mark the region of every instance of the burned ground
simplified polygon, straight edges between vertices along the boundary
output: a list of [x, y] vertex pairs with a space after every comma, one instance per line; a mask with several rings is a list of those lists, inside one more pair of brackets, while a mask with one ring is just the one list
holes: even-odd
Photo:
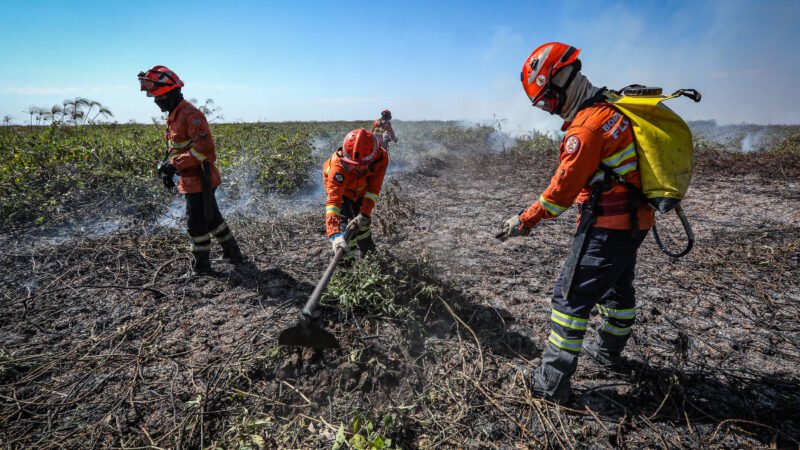
[[[204, 447], [325, 448], [347, 440], [341, 447], [383, 442], [402, 448], [462, 448], [619, 447], [706, 448], [797, 447], [800, 440], [800, 377], [796, 371], [800, 356], [800, 217], [795, 206], [800, 195], [799, 157], [765, 153], [741, 155], [706, 149], [698, 153], [698, 169], [685, 205], [698, 237], [695, 249], [681, 260], [661, 254], [650, 237], [641, 248], [637, 272], [638, 320], [626, 355], [632, 363], [625, 373], [610, 373], [582, 358], [574, 380], [574, 403], [562, 408], [530, 397], [525, 387], [525, 369], [536, 367], [548, 333], [550, 288], [563, 263], [574, 228], [575, 212], [536, 227], [529, 237], [499, 242], [493, 237], [503, 220], [529, 203], [546, 186], [556, 161], [553, 147], [534, 152], [442, 152], [422, 158], [414, 170], [389, 179], [375, 218], [376, 242], [386, 250], [374, 262], [395, 271], [386, 280], [406, 313], [397, 315], [357, 309], [344, 311], [328, 299], [322, 322], [340, 338], [342, 349], [324, 352], [277, 347], [277, 333], [292, 322], [330, 257], [320, 212], [233, 221], [232, 225], [251, 263], [237, 268], [217, 260], [218, 275], [189, 280], [179, 278], [190, 265], [183, 235], [175, 230], [153, 234], [131, 231], [43, 246], [10, 237], [0, 265], [3, 283], [0, 359], [0, 441], [8, 448]], [[677, 224], [668, 217], [660, 221], [663, 235], [677, 235]], [[413, 299], [403, 293], [415, 282], [430, 288]]]

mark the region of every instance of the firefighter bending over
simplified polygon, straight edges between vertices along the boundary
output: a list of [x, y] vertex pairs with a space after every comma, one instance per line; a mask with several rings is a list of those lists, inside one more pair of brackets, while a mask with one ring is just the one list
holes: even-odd
[[[326, 230], [334, 252], [341, 246], [348, 253], [357, 246], [363, 255], [375, 249], [370, 226], [372, 212], [378, 200], [389, 161], [389, 155], [375, 135], [365, 129], [357, 129], [349, 133], [345, 138], [343, 143], [323, 165], [323, 183], [327, 193], [326, 208]], [[344, 235], [348, 227], [358, 228], [356, 235], [349, 243], [345, 241]]]

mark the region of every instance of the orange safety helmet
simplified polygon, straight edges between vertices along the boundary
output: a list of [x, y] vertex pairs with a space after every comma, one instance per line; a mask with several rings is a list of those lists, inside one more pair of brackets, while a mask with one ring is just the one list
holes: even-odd
[[345, 137], [342, 148], [343, 152], [341, 159], [347, 163], [360, 166], [364, 166], [370, 164], [377, 155], [380, 147], [377, 137], [368, 130], [362, 128], [352, 131]]
[[390, 110], [386, 109], [381, 112], [381, 117], [385, 120], [391, 120], [392, 118], [392, 114]]
[[145, 72], [140, 72], [138, 76], [141, 91], [146, 91], [148, 97], [157, 97], [165, 94], [173, 90], [184, 86], [182, 80], [171, 70], [165, 66], [158, 65]]
[[[564, 43], [550, 42], [540, 46], [533, 51], [524, 63], [520, 76], [523, 87], [531, 102], [536, 107], [542, 100], [547, 110], [554, 114], [559, 114], [565, 95], [565, 91], [581, 67], [578, 57], [581, 50]], [[551, 82], [553, 77], [562, 69], [573, 64], [577, 65], [570, 75], [570, 77], [564, 86], [558, 86]]]

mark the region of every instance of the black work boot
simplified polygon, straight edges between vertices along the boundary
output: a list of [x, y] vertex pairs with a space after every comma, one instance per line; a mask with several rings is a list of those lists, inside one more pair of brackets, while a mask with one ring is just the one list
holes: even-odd
[[193, 276], [198, 276], [210, 274], [212, 271], [210, 261], [210, 253], [207, 251], [195, 251], [191, 253], [193, 256], [192, 267], [190, 275]]
[[578, 355], [556, 347], [549, 342], [542, 356], [542, 364], [534, 371], [530, 381], [530, 389], [532, 394], [543, 399], [562, 405], [567, 403], [570, 398], [570, 378], [577, 368]]
[[233, 264], [240, 264], [245, 262], [245, 258], [241, 251], [235, 238], [230, 234], [228, 239], [223, 241], [221, 239], [219, 242], [222, 248], [223, 257]]
[[621, 356], [622, 351], [628, 339], [629, 335], [623, 336], [617, 336], [603, 331], [599, 331], [598, 336], [582, 348], [581, 353], [587, 355], [599, 365], [604, 368], [616, 371], [622, 371], [626, 369], [629, 364], [627, 360]]

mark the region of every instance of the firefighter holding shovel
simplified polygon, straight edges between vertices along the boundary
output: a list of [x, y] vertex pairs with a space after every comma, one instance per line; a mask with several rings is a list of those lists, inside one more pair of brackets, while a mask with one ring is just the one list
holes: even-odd
[[323, 165], [323, 183], [327, 193], [326, 208], [326, 231], [332, 246], [333, 256], [325, 272], [301, 311], [299, 321], [281, 332], [278, 339], [280, 345], [309, 347], [319, 349], [340, 347], [338, 341], [333, 334], [323, 329], [316, 321], [317, 309], [321, 296], [338, 264], [358, 247], [363, 255], [376, 249], [370, 229], [372, 211], [378, 200], [389, 161], [388, 153], [374, 134], [362, 128], [349, 132], [342, 144]]
[[212, 235], [220, 244], [225, 258], [234, 263], [242, 263], [244, 258], [232, 233], [220, 212], [215, 197], [215, 190], [221, 183], [221, 177], [214, 163], [216, 159], [214, 141], [205, 116], [193, 105], [184, 99], [180, 89], [185, 85], [180, 78], [167, 67], [159, 65], [139, 74], [140, 87], [149, 97], [153, 97], [160, 110], [168, 113], [166, 136], [168, 150], [165, 160], [159, 167], [158, 173], [167, 189], [174, 187], [173, 175], [179, 176], [177, 187], [180, 193], [185, 194], [188, 233], [190, 238], [193, 258], [191, 275], [207, 274], [211, 272], [210, 253]]
[[[581, 214], [576, 234], [566, 263], [554, 286], [549, 337], [540, 365], [535, 371], [530, 381], [533, 394], [558, 403], [566, 403], [570, 394], [570, 378], [576, 370], [579, 355], [583, 352], [605, 367], [618, 366], [635, 320], [635, 293], [633, 285], [638, 248], [654, 223], [655, 211], [641, 195], [641, 180], [631, 121], [611, 104], [606, 89], [593, 86], [581, 72], [580, 50], [566, 44], [553, 42], [538, 47], [526, 60], [521, 75], [522, 84], [533, 106], [563, 118], [565, 135], [560, 147], [560, 164], [549, 185], [532, 205], [504, 222], [502, 238], [526, 235], [540, 220], [558, 217], [577, 200]], [[596, 339], [584, 346], [584, 339], [591, 310], [596, 304], [603, 320]]]
[[[370, 226], [372, 211], [378, 200], [389, 161], [389, 154], [381, 145], [376, 135], [362, 128], [349, 132], [343, 143], [323, 165], [323, 182], [327, 194], [326, 207], [326, 225], [327, 235], [332, 244], [334, 252], [341, 246], [348, 253], [358, 247], [363, 255], [375, 249]], [[348, 242], [344, 239], [347, 226], [358, 230], [353, 239]]]

